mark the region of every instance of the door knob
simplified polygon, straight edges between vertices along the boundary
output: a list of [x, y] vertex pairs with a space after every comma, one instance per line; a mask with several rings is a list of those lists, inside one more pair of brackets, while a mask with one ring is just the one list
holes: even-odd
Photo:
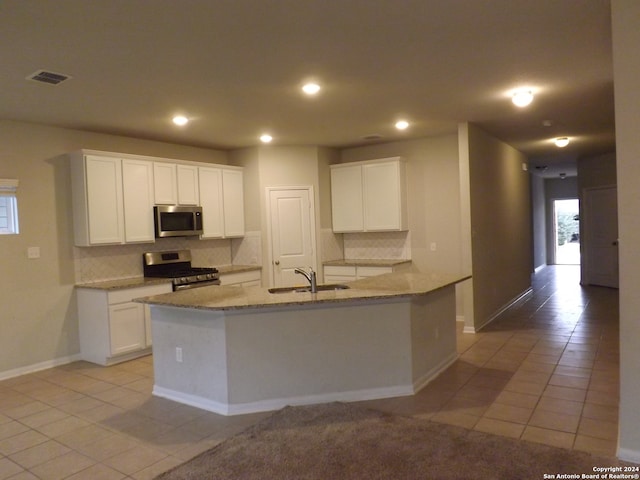
[[275, 265], [279, 265], [280, 264], [279, 260], [277, 260], [273, 263], [275, 263]]

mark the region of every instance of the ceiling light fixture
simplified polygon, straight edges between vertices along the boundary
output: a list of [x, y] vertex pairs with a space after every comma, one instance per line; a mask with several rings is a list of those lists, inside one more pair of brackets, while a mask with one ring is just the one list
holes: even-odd
[[408, 128], [409, 127], [409, 123], [405, 120], [400, 120], [395, 123], [395, 128], [399, 130], [404, 130]]
[[177, 115], [173, 117], [172, 121], [175, 125], [179, 126], [183, 126], [187, 124], [190, 120], [185, 116], [181, 115]]
[[522, 108], [528, 106], [532, 101], [534, 97], [532, 91], [525, 89], [521, 89], [523, 90], [518, 90], [513, 93], [512, 98], [512, 102], [517, 106]]
[[320, 90], [321, 88], [318, 84], [314, 83], [311, 82], [304, 85], [303, 85], [302, 89], [304, 93], [310, 96], [316, 95]]
[[274, 138], [270, 135], [268, 134], [264, 134], [260, 136], [260, 141], [263, 143], [270, 143], [273, 139]]
[[566, 147], [569, 143], [569, 141], [570, 141], [568, 137], [559, 137], [554, 140], [555, 145], [560, 148]]

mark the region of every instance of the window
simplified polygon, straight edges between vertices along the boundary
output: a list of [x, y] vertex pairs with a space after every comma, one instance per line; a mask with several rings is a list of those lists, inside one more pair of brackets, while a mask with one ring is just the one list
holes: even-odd
[[0, 179], [0, 235], [5, 234], [15, 234], [19, 233], [18, 222], [18, 216], [16, 192], [18, 184], [18, 180], [14, 179]]

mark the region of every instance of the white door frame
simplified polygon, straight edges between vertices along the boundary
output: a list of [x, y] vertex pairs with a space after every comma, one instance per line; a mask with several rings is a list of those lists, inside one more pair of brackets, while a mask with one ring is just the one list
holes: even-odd
[[275, 282], [274, 277], [274, 264], [272, 238], [271, 211], [271, 204], [270, 199], [271, 192], [276, 191], [304, 190], [308, 191], [310, 206], [310, 222], [311, 230], [310, 234], [311, 242], [311, 247], [313, 251], [313, 259], [311, 267], [316, 271], [318, 260], [317, 256], [316, 235], [315, 202], [314, 190], [312, 185], [307, 185], [285, 186], [269, 186], [265, 187], [267, 223], [267, 230], [268, 270], [267, 275], [269, 287], [273, 287]]

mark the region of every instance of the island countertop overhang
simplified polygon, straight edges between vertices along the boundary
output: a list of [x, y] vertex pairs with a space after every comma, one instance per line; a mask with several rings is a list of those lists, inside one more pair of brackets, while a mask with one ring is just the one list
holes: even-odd
[[317, 293], [299, 292], [272, 294], [264, 287], [213, 286], [191, 289], [137, 299], [133, 301], [153, 305], [204, 310], [225, 311], [252, 309], [287, 308], [294, 306], [309, 306], [317, 304], [346, 303], [392, 300], [415, 296], [426, 295], [441, 289], [469, 279], [471, 275], [464, 275], [433, 273], [390, 273], [366, 278], [348, 283], [350, 289], [323, 291]]

